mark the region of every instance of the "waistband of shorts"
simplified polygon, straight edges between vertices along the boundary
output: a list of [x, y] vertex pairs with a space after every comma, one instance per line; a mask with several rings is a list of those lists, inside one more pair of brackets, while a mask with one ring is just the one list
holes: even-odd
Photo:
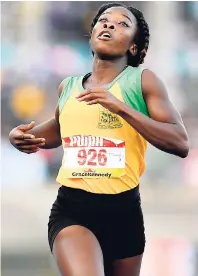
[[118, 194], [98, 194], [85, 191], [85, 190], [67, 187], [65, 186], [61, 186], [59, 190], [59, 194], [63, 194], [64, 196], [65, 197], [70, 199], [73, 201], [81, 202], [92, 203], [96, 205], [105, 205], [103, 204], [112, 205], [117, 204], [126, 205], [134, 203], [140, 203], [140, 199], [139, 184], [138, 186], [128, 191], [123, 192]]

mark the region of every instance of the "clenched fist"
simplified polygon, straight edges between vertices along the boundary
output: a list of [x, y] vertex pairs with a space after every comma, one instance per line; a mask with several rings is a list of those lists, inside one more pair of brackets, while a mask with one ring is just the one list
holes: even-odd
[[35, 138], [35, 136], [31, 134], [27, 133], [35, 126], [35, 122], [31, 122], [30, 124], [22, 125], [19, 126], [13, 129], [12, 130], [9, 135], [9, 139], [11, 143], [14, 147], [20, 151], [28, 154], [33, 153], [35, 153], [40, 150], [40, 147], [43, 147], [45, 144], [45, 139], [43, 138]]

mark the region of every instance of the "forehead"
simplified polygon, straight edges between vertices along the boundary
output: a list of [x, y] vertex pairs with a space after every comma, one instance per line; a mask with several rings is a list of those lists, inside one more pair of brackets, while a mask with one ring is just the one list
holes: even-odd
[[136, 24], [136, 19], [134, 15], [127, 9], [123, 7], [112, 7], [110, 8], [105, 10], [103, 14], [113, 14], [111, 15], [116, 14], [124, 16], [122, 17], [128, 16], [126, 17], [130, 18], [131, 22]]

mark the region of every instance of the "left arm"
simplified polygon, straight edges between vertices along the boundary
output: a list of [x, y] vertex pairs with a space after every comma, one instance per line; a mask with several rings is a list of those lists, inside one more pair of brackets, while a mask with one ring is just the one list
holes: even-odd
[[161, 150], [178, 156], [184, 158], [188, 155], [189, 149], [189, 145], [188, 136], [183, 123], [181, 117], [170, 101], [166, 89], [160, 80], [150, 71], [144, 70], [142, 74], [142, 88], [143, 96], [147, 106], [151, 118], [148, 117], [120, 101], [109, 92], [101, 88], [96, 88], [87, 91], [76, 97], [80, 101], [86, 101], [88, 105], [99, 104], [122, 117], [127, 122], [151, 144]]
[[166, 90], [164, 86], [160, 80], [150, 71], [144, 70], [142, 74], [142, 88], [143, 96], [147, 105], [148, 110], [151, 117], [151, 119], [144, 115], [125, 105], [122, 105], [121, 110], [117, 113], [124, 119], [134, 128], [149, 142], [154, 146], [161, 150], [178, 156], [184, 158], [188, 155], [189, 145], [188, 136], [183, 123], [181, 117], [170, 101]]

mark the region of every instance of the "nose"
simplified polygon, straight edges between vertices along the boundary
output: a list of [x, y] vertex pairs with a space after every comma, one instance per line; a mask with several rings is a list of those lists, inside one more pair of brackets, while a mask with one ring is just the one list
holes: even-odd
[[107, 22], [103, 24], [105, 25], [102, 27], [110, 29], [115, 30], [115, 24], [111, 22]]

